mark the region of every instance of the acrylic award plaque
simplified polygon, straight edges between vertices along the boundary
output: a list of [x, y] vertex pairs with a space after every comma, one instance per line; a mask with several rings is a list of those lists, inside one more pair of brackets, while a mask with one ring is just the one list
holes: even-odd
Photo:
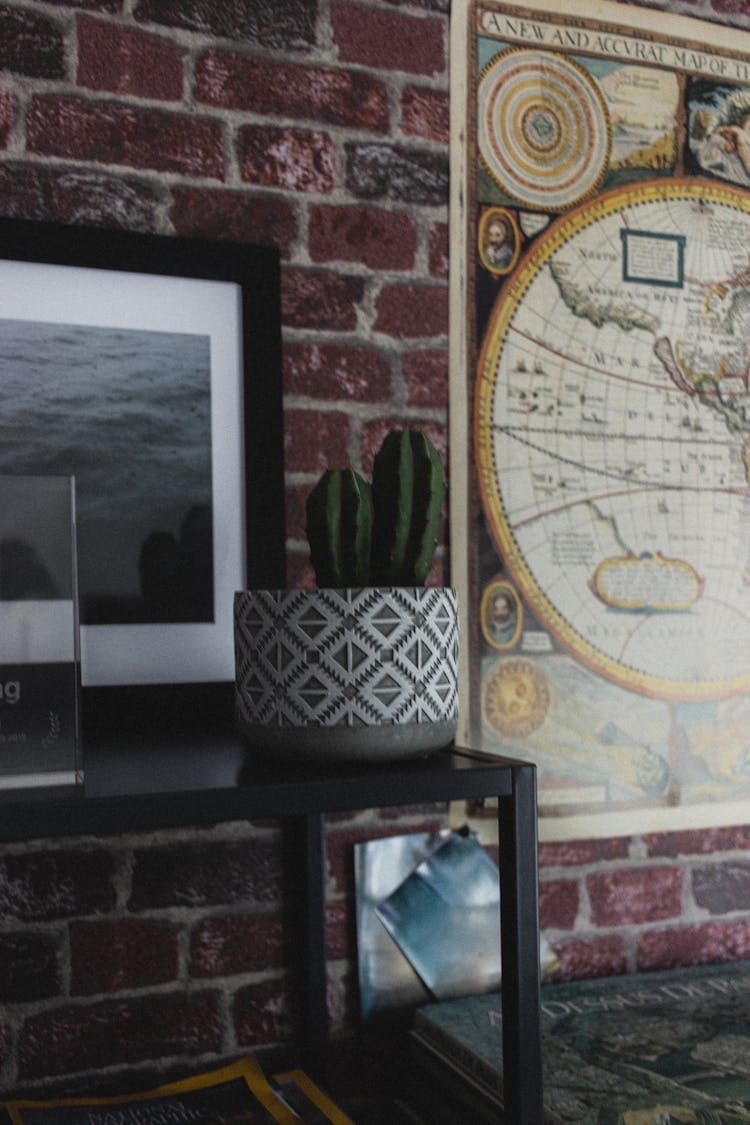
[[75, 484], [72, 476], [0, 476], [0, 735], [0, 788], [79, 784], [83, 781], [79, 731], [79, 695], [80, 673], [75, 522]]

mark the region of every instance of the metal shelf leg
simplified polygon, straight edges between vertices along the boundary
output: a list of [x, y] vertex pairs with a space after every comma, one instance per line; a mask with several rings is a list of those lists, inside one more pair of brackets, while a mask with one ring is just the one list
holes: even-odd
[[305, 1066], [319, 1081], [324, 1079], [328, 1044], [325, 893], [325, 856], [323, 818], [321, 814], [309, 814], [303, 818], [305, 909], [305, 925], [306, 945], [304, 965], [306, 975], [303, 1016], [303, 1039]]
[[518, 764], [512, 768], [513, 789], [512, 796], [498, 799], [499, 861], [501, 895], [502, 985], [502, 1016], [505, 1120], [514, 1125], [543, 1125], [542, 1061], [540, 1019], [540, 981], [536, 782], [536, 771], [532, 765]]

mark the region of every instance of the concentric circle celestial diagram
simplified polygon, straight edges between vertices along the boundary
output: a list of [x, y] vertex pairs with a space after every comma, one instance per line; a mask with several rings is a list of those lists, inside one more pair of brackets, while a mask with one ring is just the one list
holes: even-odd
[[595, 82], [582, 67], [564, 56], [526, 49], [509, 49], [492, 60], [482, 73], [478, 91], [478, 139], [480, 155], [490, 175], [501, 188], [524, 205], [554, 211], [569, 207], [595, 190], [605, 172], [611, 144], [611, 130], [606, 104]]

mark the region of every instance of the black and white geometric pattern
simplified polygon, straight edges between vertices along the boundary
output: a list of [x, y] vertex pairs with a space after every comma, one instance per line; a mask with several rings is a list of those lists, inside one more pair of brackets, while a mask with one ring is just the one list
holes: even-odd
[[443, 588], [372, 588], [244, 591], [235, 595], [236, 696], [240, 726], [352, 728], [382, 724], [418, 724], [456, 720], [458, 705], [457, 667], [458, 653], [457, 600], [454, 590]]

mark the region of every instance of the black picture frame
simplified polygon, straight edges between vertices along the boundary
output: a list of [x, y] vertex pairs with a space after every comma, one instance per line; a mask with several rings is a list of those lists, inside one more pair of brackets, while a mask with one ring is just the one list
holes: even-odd
[[[238, 459], [240, 511], [229, 515], [237, 520], [242, 564], [234, 580], [237, 589], [283, 586], [285, 582], [285, 546], [283, 435], [281, 360], [280, 266], [278, 249], [272, 245], [252, 245], [5, 218], [0, 218], [0, 286], [5, 271], [8, 285], [16, 278], [17, 265], [52, 268], [52, 272], [37, 274], [56, 290], [77, 285], [80, 278], [115, 288], [141, 282], [153, 298], [148, 307], [159, 309], [160, 279], [165, 297], [182, 282], [208, 283], [218, 302], [240, 308], [233, 321], [238, 337], [238, 432], [225, 436], [241, 443], [242, 453]], [[203, 675], [199, 656], [195, 661], [196, 675], [171, 675], [167, 665], [162, 676], [151, 672], [144, 678], [120, 674], [101, 678], [82, 665], [84, 699], [105, 698], [107, 711], [115, 697], [128, 700], [126, 710], [132, 710], [135, 698], [146, 697], [161, 706], [167, 695], [190, 699], [225, 695], [232, 677], [228, 661], [220, 675], [215, 670]], [[214, 384], [214, 341], [211, 337], [212, 458], [218, 441], [212, 412], [221, 387]], [[231, 634], [225, 639], [228, 590], [222, 598], [222, 644], [231, 643]], [[46, 312], [42, 303], [20, 319], [44, 321]], [[218, 474], [211, 473], [212, 510], [222, 484]], [[159, 624], [143, 624], [144, 643], [151, 643], [145, 630], [160, 630]], [[21, 284], [31, 284], [37, 273], [32, 269], [30, 282], [22, 271]], [[170, 300], [179, 301], [185, 292], [178, 288]], [[79, 271], [107, 271], [87, 277]], [[196, 288], [196, 316], [199, 295], [207, 290]]]

